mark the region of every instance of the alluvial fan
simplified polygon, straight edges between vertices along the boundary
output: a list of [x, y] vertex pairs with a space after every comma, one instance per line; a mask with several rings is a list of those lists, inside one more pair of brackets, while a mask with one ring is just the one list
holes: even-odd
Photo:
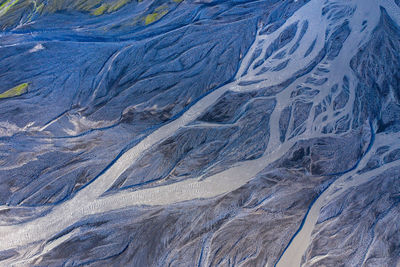
[[0, 266], [273, 266], [286, 267], [309, 266], [400, 266], [400, 0], [34, 0], [0, 0]]

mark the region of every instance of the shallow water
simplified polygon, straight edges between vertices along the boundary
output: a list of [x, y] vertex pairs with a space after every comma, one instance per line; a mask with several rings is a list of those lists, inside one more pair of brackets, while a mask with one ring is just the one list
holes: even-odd
[[[398, 180], [395, 169], [399, 166], [400, 94], [398, 67], [400, 47], [400, 8], [396, 1], [272, 1], [71, 1], [21, 1], [0, 1], [0, 131], [0, 265], [30, 266], [34, 265], [153, 266], [300, 266], [341, 265], [356, 266], [397, 264], [399, 247], [393, 244], [392, 237], [400, 225], [387, 223], [400, 216], [396, 203], [397, 187], [388, 189], [382, 179]], [[343, 205], [350, 198], [362, 198], [359, 206]], [[361, 214], [370, 220], [358, 221], [352, 218]], [[352, 248], [339, 245], [347, 242], [355, 244]], [[377, 203], [373, 208], [361, 203]]]

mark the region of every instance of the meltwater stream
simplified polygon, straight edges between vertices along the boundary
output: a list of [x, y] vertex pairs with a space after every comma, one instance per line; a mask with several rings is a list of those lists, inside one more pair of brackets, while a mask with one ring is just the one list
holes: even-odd
[[[391, 163], [369, 172], [361, 174], [356, 173], [367, 165], [368, 161], [377, 148], [386, 146], [395, 147], [399, 145], [399, 140], [398, 136], [392, 136], [382, 135], [378, 136], [376, 142], [374, 133], [372, 133], [370, 146], [371, 147], [354, 169], [343, 175], [333, 183], [324, 191], [318, 197], [307, 212], [304, 221], [275, 266], [279, 267], [294, 266], [301, 266], [302, 258], [310, 244], [313, 231], [320, 215], [320, 211], [324, 204], [333, 199], [350, 188], [366, 183], [371, 179], [391, 168], [398, 166], [398, 162]], [[346, 42], [349, 44], [341, 51], [351, 56], [357, 48], [357, 44], [361, 42], [364, 37], [360, 34], [361, 30], [359, 28], [363, 21], [367, 21], [365, 15], [369, 13], [368, 20], [368, 25], [376, 25], [379, 19], [379, 8], [371, 9], [375, 1], [367, 2], [358, 3], [356, 11], [351, 20], [353, 30]], [[399, 18], [399, 8], [389, 1], [383, 1], [378, 3], [392, 13], [393, 18]], [[350, 65], [350, 62], [345, 62], [344, 65]], [[346, 48], [350, 48], [350, 50], [344, 51]]]
[[[289, 267], [339, 264], [349, 248], [336, 247], [333, 254], [317, 243], [327, 235], [322, 229], [327, 225], [338, 231], [346, 231], [346, 227], [335, 229], [334, 216], [349, 216], [354, 210], [342, 212], [343, 207], [336, 207], [344, 197], [388, 173], [394, 180], [400, 157], [398, 68], [400, 45], [400, 7], [396, 0], [223, 1], [97, 1], [75, 0], [68, 4], [54, 1], [28, 3], [20, 0], [0, 2], [0, 75], [0, 127], [0, 266], [57, 266], [61, 265], [126, 266], [270, 266]], [[377, 259], [382, 244], [375, 245], [376, 235], [393, 236], [376, 228], [387, 221], [396, 221], [396, 185], [379, 207], [387, 206], [360, 235], [371, 239], [360, 241], [356, 238], [350, 266], [362, 266]], [[396, 247], [393, 253], [385, 256], [377, 266], [396, 261]], [[397, 224], [381, 226], [396, 231]], [[384, 244], [393, 247], [388, 239]], [[373, 217], [366, 208], [367, 217]]]

